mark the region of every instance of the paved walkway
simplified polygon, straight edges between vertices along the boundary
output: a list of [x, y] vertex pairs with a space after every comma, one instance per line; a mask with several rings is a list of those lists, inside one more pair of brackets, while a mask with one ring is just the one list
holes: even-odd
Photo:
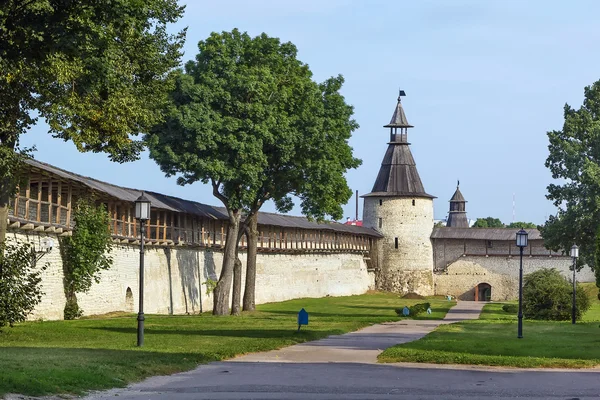
[[376, 363], [378, 355], [387, 348], [399, 344], [417, 340], [431, 332], [439, 325], [470, 319], [477, 319], [485, 302], [471, 302], [459, 301], [447, 314], [444, 320], [405, 320], [374, 325], [347, 334], [332, 336], [319, 340], [300, 344], [273, 351], [244, 355], [228, 361], [237, 362], [275, 362], [312, 363], [326, 362], [359, 363]]

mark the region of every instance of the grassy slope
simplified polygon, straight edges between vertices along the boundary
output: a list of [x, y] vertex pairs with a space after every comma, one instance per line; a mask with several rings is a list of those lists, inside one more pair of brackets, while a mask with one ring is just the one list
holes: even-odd
[[517, 339], [517, 317], [502, 311], [502, 304], [489, 304], [485, 306], [479, 320], [441, 326], [425, 337], [417, 341], [392, 347], [379, 356], [381, 362], [423, 362], [492, 365], [520, 367], [561, 367], [582, 368], [600, 365], [600, 329], [597, 321], [600, 321], [600, 301], [596, 298], [597, 290], [593, 284], [584, 284], [584, 290], [591, 294], [592, 307], [584, 316], [582, 321], [573, 326], [570, 322], [545, 322], [524, 320], [523, 339]]
[[[355, 330], [367, 325], [398, 319], [393, 309], [424, 301], [399, 299], [397, 295], [376, 293], [357, 296], [314, 299], [301, 299], [258, 306], [257, 312], [239, 317], [217, 317], [207, 314], [199, 316], [146, 316], [145, 345], [141, 349], [136, 347], [136, 320], [134, 315], [116, 318], [67, 321], [32, 322], [5, 329], [0, 334], [0, 396], [6, 393], [19, 393], [33, 395], [56, 393], [79, 393], [86, 390], [116, 387], [154, 375], [167, 374], [194, 368], [197, 364], [228, 358], [245, 353], [269, 350]], [[442, 318], [453, 303], [441, 300], [427, 300], [432, 302], [433, 313], [429, 318]], [[309, 324], [296, 334], [296, 314], [303, 306], [309, 313]]]

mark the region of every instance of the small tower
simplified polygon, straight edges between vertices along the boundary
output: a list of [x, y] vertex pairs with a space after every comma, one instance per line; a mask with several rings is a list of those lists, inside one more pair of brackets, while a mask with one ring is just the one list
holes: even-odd
[[433, 196], [426, 193], [417, 170], [415, 162], [411, 153], [407, 136], [408, 129], [414, 127], [408, 123], [401, 101], [405, 91], [401, 91], [390, 123], [383, 127], [390, 129], [390, 140], [372, 191], [364, 196], [363, 219], [363, 226], [374, 228], [384, 236], [380, 244], [380, 269], [376, 277], [376, 286], [380, 289], [402, 293], [413, 292], [423, 295], [433, 295], [433, 253], [430, 237], [433, 227]]
[[456, 190], [449, 202], [450, 206], [448, 218], [446, 226], [449, 227], [464, 228], [468, 228], [469, 224], [466, 215], [466, 201], [459, 189], [459, 182], [458, 180]]

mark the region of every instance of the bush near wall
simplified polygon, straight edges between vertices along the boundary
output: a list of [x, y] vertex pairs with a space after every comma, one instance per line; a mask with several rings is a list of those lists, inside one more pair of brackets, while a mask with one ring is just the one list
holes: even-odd
[[[408, 307], [409, 311], [409, 316], [413, 317], [423, 313], [427, 311], [430, 307], [431, 306], [429, 302], [425, 302], [427, 303], [419, 303]], [[397, 308], [399, 309], [395, 309], [395, 311], [399, 316], [403, 316], [403, 308]]]
[[43, 294], [40, 285], [42, 272], [49, 266], [46, 264], [36, 269], [37, 262], [34, 247], [28, 243], [9, 245], [5, 243], [0, 243], [0, 328], [7, 325], [12, 327], [15, 323], [23, 322], [41, 300]]
[[[572, 283], [568, 280], [557, 270], [553, 268], [551, 269], [541, 269], [525, 276], [523, 288], [523, 304], [524, 316], [529, 319], [562, 321], [571, 319], [572, 301]], [[590, 308], [590, 300], [583, 289], [577, 284], [576, 301], [576, 318], [581, 320], [581, 316]]]

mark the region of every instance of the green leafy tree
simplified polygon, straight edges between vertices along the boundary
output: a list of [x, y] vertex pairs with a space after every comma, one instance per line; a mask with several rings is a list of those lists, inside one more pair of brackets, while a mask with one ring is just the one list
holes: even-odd
[[14, 189], [14, 178], [10, 171], [3, 168], [19, 149], [19, 137], [35, 124], [38, 117], [45, 119], [49, 125], [51, 134], [66, 141], [71, 139], [80, 151], [108, 152], [115, 161], [135, 159], [142, 147], [140, 141], [131, 139], [161, 119], [167, 93], [173, 85], [168, 73], [179, 65], [180, 53], [185, 31], [172, 35], [167, 33], [166, 27], [180, 18], [184, 10], [175, 0], [118, 0], [114, 1], [94, 0], [37, 0], [33, 1], [5, 0], [0, 7], [0, 160], [0, 243], [5, 239], [9, 195]]
[[[534, 272], [525, 276], [523, 286], [523, 309], [525, 317], [529, 319], [552, 320], [568, 320], [571, 318], [572, 306], [572, 283], [562, 276], [559, 271], [553, 268], [549, 269], [544, 268]], [[581, 287], [577, 284], [576, 299], [576, 319], [581, 319], [582, 315], [590, 308], [590, 301], [588, 296]]]
[[65, 296], [67, 300], [64, 315], [65, 319], [73, 319], [83, 314], [77, 303], [76, 294], [88, 292], [94, 282], [99, 283], [101, 271], [110, 269], [113, 260], [109, 255], [112, 249], [112, 239], [110, 229], [108, 213], [103, 205], [96, 206], [90, 199], [81, 198], [77, 201], [74, 211], [74, 217], [75, 225], [71, 236], [64, 237], [61, 241], [61, 254], [63, 263]]
[[553, 183], [548, 186], [547, 198], [553, 201], [558, 210], [556, 215], [550, 217], [541, 231], [547, 247], [555, 251], [564, 251], [566, 255], [573, 244], [577, 244], [580, 248], [579, 265], [587, 264], [595, 268], [595, 239], [600, 223], [600, 155], [600, 80], [585, 88], [583, 105], [577, 110], [566, 104], [564, 108], [564, 122], [562, 130], [548, 131], [549, 145], [549, 155], [545, 164], [550, 170], [554, 179], [560, 179], [561, 183]]
[[506, 226], [507, 228], [524, 229], [536, 229], [539, 227], [535, 224], [530, 222], [512, 222]]
[[478, 218], [475, 222], [472, 227], [475, 228], [502, 228], [506, 226], [497, 218], [489, 217], [485, 218]]
[[43, 294], [40, 285], [42, 272], [48, 267], [45, 265], [40, 268], [36, 268], [36, 255], [33, 246], [27, 242], [22, 244], [12, 245], [0, 244], [0, 328], [7, 325], [12, 326], [16, 323], [24, 321], [29, 314], [41, 300]]
[[222, 270], [214, 294], [214, 314], [222, 315], [228, 312], [238, 241], [243, 233], [247, 231], [249, 242], [246, 288], [244, 295], [244, 309], [253, 309], [256, 244], [256, 214], [267, 200], [273, 200], [279, 212], [288, 212], [293, 206], [292, 194], [299, 198], [302, 212], [313, 218], [322, 219], [327, 215], [342, 218], [341, 204], [347, 202], [352, 194], [343, 175], [347, 169], [357, 167], [361, 162], [352, 156], [352, 150], [347, 142], [357, 125], [351, 118], [353, 110], [339, 93], [343, 81], [342, 77], [331, 78], [319, 85], [313, 81], [309, 68], [296, 58], [297, 48], [291, 43], [284, 43], [265, 34], [252, 38], [247, 34], [234, 31], [214, 34], [199, 43], [199, 53], [195, 60], [186, 64], [185, 69], [177, 78], [176, 88], [171, 95], [173, 102], [165, 122], [156, 126], [146, 137], [151, 156], [168, 176], [179, 175], [178, 184], [189, 184], [199, 181], [212, 184], [213, 193], [226, 207], [229, 218]]

